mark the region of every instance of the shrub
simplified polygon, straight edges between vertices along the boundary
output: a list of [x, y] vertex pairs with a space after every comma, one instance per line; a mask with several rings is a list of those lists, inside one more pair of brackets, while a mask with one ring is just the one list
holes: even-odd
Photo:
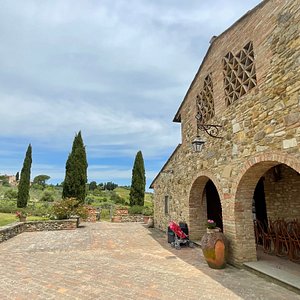
[[121, 197], [115, 192], [113, 190], [111, 197], [111, 201], [112, 201], [117, 204], [126, 204], [126, 200]]
[[16, 190], [10, 189], [6, 191], [4, 195], [4, 198], [7, 199], [11, 200], [13, 199], [17, 199], [18, 193]]
[[143, 212], [144, 207], [143, 206], [133, 205], [135, 206], [131, 206], [128, 211], [130, 212], [128, 213], [132, 215], [137, 214], [142, 214]]
[[154, 212], [152, 207], [144, 207], [143, 210], [143, 215], [146, 216], [152, 216]]
[[92, 204], [95, 200], [93, 196], [87, 196], [85, 199], [85, 203], [88, 204]]
[[49, 202], [53, 202], [55, 200], [55, 196], [54, 196], [53, 192], [49, 191], [50, 190], [45, 190], [40, 199], [40, 201]]
[[37, 190], [43, 190], [44, 188], [45, 187], [39, 184], [32, 184], [31, 188]]
[[77, 215], [83, 218], [84, 219], [86, 218], [88, 214], [88, 210], [86, 206], [79, 203], [81, 202], [76, 199], [77, 198], [66, 198], [58, 202], [55, 202], [53, 206], [53, 213], [56, 217], [58, 219], [67, 219], [71, 217], [73, 215]]

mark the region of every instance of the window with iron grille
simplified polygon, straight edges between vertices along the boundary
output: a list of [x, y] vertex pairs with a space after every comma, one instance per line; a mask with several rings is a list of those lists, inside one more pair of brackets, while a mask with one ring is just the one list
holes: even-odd
[[243, 49], [235, 55], [230, 52], [223, 58], [223, 68], [224, 82], [225, 100], [226, 106], [228, 106], [252, 89], [257, 84], [255, 64], [253, 45], [254, 43], [250, 42], [245, 45]]
[[211, 74], [209, 74], [204, 78], [203, 88], [197, 96], [197, 101], [196, 99], [197, 106], [197, 110], [199, 117], [199, 121], [203, 123], [207, 122], [210, 119], [214, 116], [214, 109], [213, 88], [213, 84]]

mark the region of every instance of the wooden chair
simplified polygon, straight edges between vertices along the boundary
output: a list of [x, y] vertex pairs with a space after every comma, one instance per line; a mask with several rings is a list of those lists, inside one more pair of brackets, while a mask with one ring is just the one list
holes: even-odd
[[295, 262], [299, 262], [300, 260], [300, 225], [298, 221], [296, 220], [292, 221], [287, 224], [287, 231], [289, 238], [289, 251], [288, 255], [290, 260]]
[[282, 257], [284, 256], [288, 256], [290, 247], [289, 236], [287, 230], [287, 224], [284, 220], [280, 219], [281, 220], [277, 219], [273, 224], [275, 233], [275, 254]]
[[273, 253], [272, 247], [272, 243], [274, 243], [272, 234], [270, 231], [268, 226], [264, 226], [262, 222], [258, 220], [256, 220], [258, 228], [258, 230], [262, 235], [263, 250], [264, 252], [269, 254]]

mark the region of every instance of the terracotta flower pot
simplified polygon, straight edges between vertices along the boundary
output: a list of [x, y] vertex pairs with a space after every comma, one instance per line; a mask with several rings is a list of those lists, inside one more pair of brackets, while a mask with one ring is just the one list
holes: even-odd
[[20, 222], [26, 222], [26, 217], [24, 216], [20, 216], [19, 218]]
[[214, 269], [222, 269], [226, 267], [226, 240], [224, 234], [221, 232], [219, 232], [219, 228], [214, 228], [216, 229], [207, 229], [207, 233], [205, 233], [201, 240], [201, 246], [203, 253], [204, 256], [209, 266], [210, 267]]

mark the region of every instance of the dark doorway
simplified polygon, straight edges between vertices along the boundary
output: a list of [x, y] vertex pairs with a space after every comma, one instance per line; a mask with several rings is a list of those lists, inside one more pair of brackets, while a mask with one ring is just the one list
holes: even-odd
[[214, 184], [210, 179], [206, 184], [205, 188], [207, 204], [207, 218], [215, 221], [217, 226], [218, 227], [223, 231], [222, 213], [222, 209], [220, 199], [216, 188]]
[[258, 182], [255, 189], [254, 193], [253, 198], [254, 203], [255, 211], [254, 210], [256, 220], [260, 221], [260, 223], [262, 223], [265, 229], [267, 228], [268, 224], [267, 213], [265, 197], [264, 186], [264, 177], [262, 177]]

